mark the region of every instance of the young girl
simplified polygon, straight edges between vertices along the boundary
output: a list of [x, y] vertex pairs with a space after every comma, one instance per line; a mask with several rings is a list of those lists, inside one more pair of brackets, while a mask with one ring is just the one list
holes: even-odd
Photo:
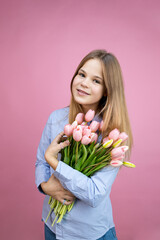
[[67, 141], [61, 142], [64, 127], [67, 123], [71, 123], [75, 120], [75, 116], [80, 112], [86, 113], [90, 109], [95, 110], [96, 114], [94, 119], [100, 122], [103, 118], [104, 123], [101, 136], [99, 137], [98, 141], [107, 136], [110, 131], [116, 128], [127, 133], [129, 137], [127, 143], [131, 150], [132, 137], [125, 99], [121, 69], [119, 63], [114, 55], [103, 50], [96, 50], [89, 53], [80, 63], [71, 81], [71, 99], [70, 106], [54, 111], [50, 116], [44, 129], [37, 153], [36, 170], [36, 185], [41, 192], [46, 194], [44, 201], [42, 216], [44, 222], [50, 210], [48, 202], [50, 196], [64, 204], [68, 205], [75, 201], [74, 206], [70, 212], [65, 215], [60, 223], [55, 223], [53, 227], [51, 226], [55, 216], [53, 211], [45, 225], [45, 240], [53, 239], [64, 240], [100, 240], [104, 239], [108, 240], [117, 239], [112, 214], [112, 208], [110, 200], [110, 196], [111, 188], [119, 169], [109, 166], [105, 167], [97, 172], [90, 178], [75, 170], [61, 161], [59, 151], [70, 143]]

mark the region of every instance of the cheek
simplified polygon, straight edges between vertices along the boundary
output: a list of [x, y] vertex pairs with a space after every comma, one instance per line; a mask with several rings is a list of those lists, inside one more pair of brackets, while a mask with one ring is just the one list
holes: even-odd
[[94, 90], [94, 94], [96, 94], [98, 96], [103, 96], [103, 92], [104, 92], [103, 88], [99, 87], [101, 88], [96, 87], [98, 88], [94, 88], [93, 92]]
[[81, 80], [80, 79], [78, 76], [76, 76], [73, 81], [73, 84], [74, 86], [80, 83]]
[[72, 94], [75, 90], [77, 85], [77, 79], [75, 77], [72, 84]]
[[72, 84], [72, 90], [74, 90], [77, 86], [78, 85], [80, 84], [80, 79], [77, 77], [75, 77]]

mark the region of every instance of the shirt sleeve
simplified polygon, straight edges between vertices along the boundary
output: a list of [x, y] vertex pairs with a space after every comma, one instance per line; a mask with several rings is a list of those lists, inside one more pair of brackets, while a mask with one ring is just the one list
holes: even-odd
[[111, 166], [104, 167], [104, 168], [98, 171], [90, 178], [86, 176], [80, 172], [72, 168], [66, 164], [61, 161], [59, 161], [58, 165], [54, 174], [60, 181], [64, 188], [65, 188], [71, 192], [72, 192], [74, 196], [83, 201], [87, 204], [93, 207], [95, 207], [100, 203], [103, 198], [110, 194], [111, 188], [114, 181], [118, 172], [119, 168], [115, 168]]
[[40, 141], [37, 152], [37, 159], [35, 165], [35, 181], [37, 186], [39, 190], [39, 191], [43, 193], [43, 192], [40, 186], [41, 183], [44, 182], [48, 181], [48, 180], [50, 176], [50, 167], [48, 163], [46, 161], [44, 157], [46, 149], [47, 149], [51, 142], [51, 123], [50, 116], [43, 131], [42, 136], [40, 140]]

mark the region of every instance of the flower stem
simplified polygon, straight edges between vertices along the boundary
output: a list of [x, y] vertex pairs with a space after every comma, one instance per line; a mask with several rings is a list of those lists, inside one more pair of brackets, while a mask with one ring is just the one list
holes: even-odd
[[77, 164], [78, 152], [78, 148], [79, 142], [76, 142], [76, 155], [75, 164]]
[[58, 216], [58, 213], [57, 213], [53, 222], [52, 225], [53, 226]]
[[46, 219], [45, 222], [46, 223], [52, 211], [52, 208], [50, 208], [50, 210]]

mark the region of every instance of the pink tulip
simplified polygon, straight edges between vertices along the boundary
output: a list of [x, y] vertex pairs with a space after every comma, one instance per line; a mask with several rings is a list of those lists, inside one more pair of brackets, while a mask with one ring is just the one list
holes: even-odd
[[116, 160], [123, 161], [124, 160], [124, 154], [120, 156], [121, 157], [115, 158], [112, 160]]
[[95, 144], [97, 142], [98, 138], [98, 134], [93, 132], [92, 134], [91, 132], [91, 142], [94, 142], [95, 140]]
[[83, 122], [84, 118], [84, 113], [78, 113], [75, 119], [78, 123], [79, 124], [81, 124]]
[[85, 145], [87, 145], [91, 142], [91, 138], [85, 135], [84, 135], [81, 140], [81, 143]]
[[118, 160], [112, 160], [110, 163], [110, 165], [114, 167], [118, 167], [122, 165], [124, 163], [122, 161]]
[[82, 130], [82, 132], [84, 128], [87, 124], [87, 122], [82, 122], [81, 124]]
[[64, 131], [65, 135], [69, 137], [70, 136], [72, 136], [73, 130], [73, 126], [71, 124], [67, 124], [66, 126], [65, 124]]
[[127, 146], [122, 146], [120, 147], [124, 153], [130, 148]]
[[111, 154], [112, 159], [118, 158], [122, 156], [123, 154], [124, 156], [124, 151], [119, 147], [117, 148], [112, 149]]
[[106, 141], [103, 143], [103, 147], [105, 148], [109, 148], [112, 144], [113, 143], [113, 139]]
[[122, 146], [120, 147], [119, 147], [112, 149], [111, 154], [112, 159], [118, 158], [125, 155], [123, 154], [128, 150], [128, 146]]
[[95, 111], [90, 109], [91, 110], [87, 110], [89, 111], [85, 114], [85, 120], [86, 122], [90, 122], [94, 117], [95, 115]]
[[121, 145], [122, 141], [122, 139], [118, 139], [118, 140], [114, 142], [113, 147], [115, 148]]
[[82, 134], [83, 133], [85, 126], [81, 125], [82, 130]]
[[86, 125], [88, 126], [84, 126], [83, 131], [83, 135], [85, 135], [89, 137], [91, 135], [91, 131], [90, 126]]
[[103, 139], [103, 143], [107, 142], [108, 140], [109, 142], [109, 138], [107, 137], [106, 137]]
[[124, 132], [122, 132], [122, 134], [121, 132], [118, 138], [118, 139], [122, 139], [122, 143], [123, 142], [128, 139], [128, 135]]
[[76, 129], [81, 131], [82, 133], [83, 129], [81, 125], [77, 125]]
[[75, 128], [73, 131], [73, 139], [78, 142], [81, 140], [82, 136], [82, 131], [79, 129]]
[[104, 124], [103, 119], [100, 123], [99, 130], [102, 131], [103, 125]]
[[78, 123], [76, 120], [72, 123], [73, 128], [75, 129], [77, 127]]
[[108, 139], [113, 139], [113, 141], [116, 141], [118, 138], [120, 133], [118, 129], [115, 128], [115, 129], [110, 132], [108, 137], [110, 138]]
[[90, 126], [92, 132], [96, 132], [98, 129], [100, 125], [100, 123], [96, 121], [92, 121], [90, 125]]

